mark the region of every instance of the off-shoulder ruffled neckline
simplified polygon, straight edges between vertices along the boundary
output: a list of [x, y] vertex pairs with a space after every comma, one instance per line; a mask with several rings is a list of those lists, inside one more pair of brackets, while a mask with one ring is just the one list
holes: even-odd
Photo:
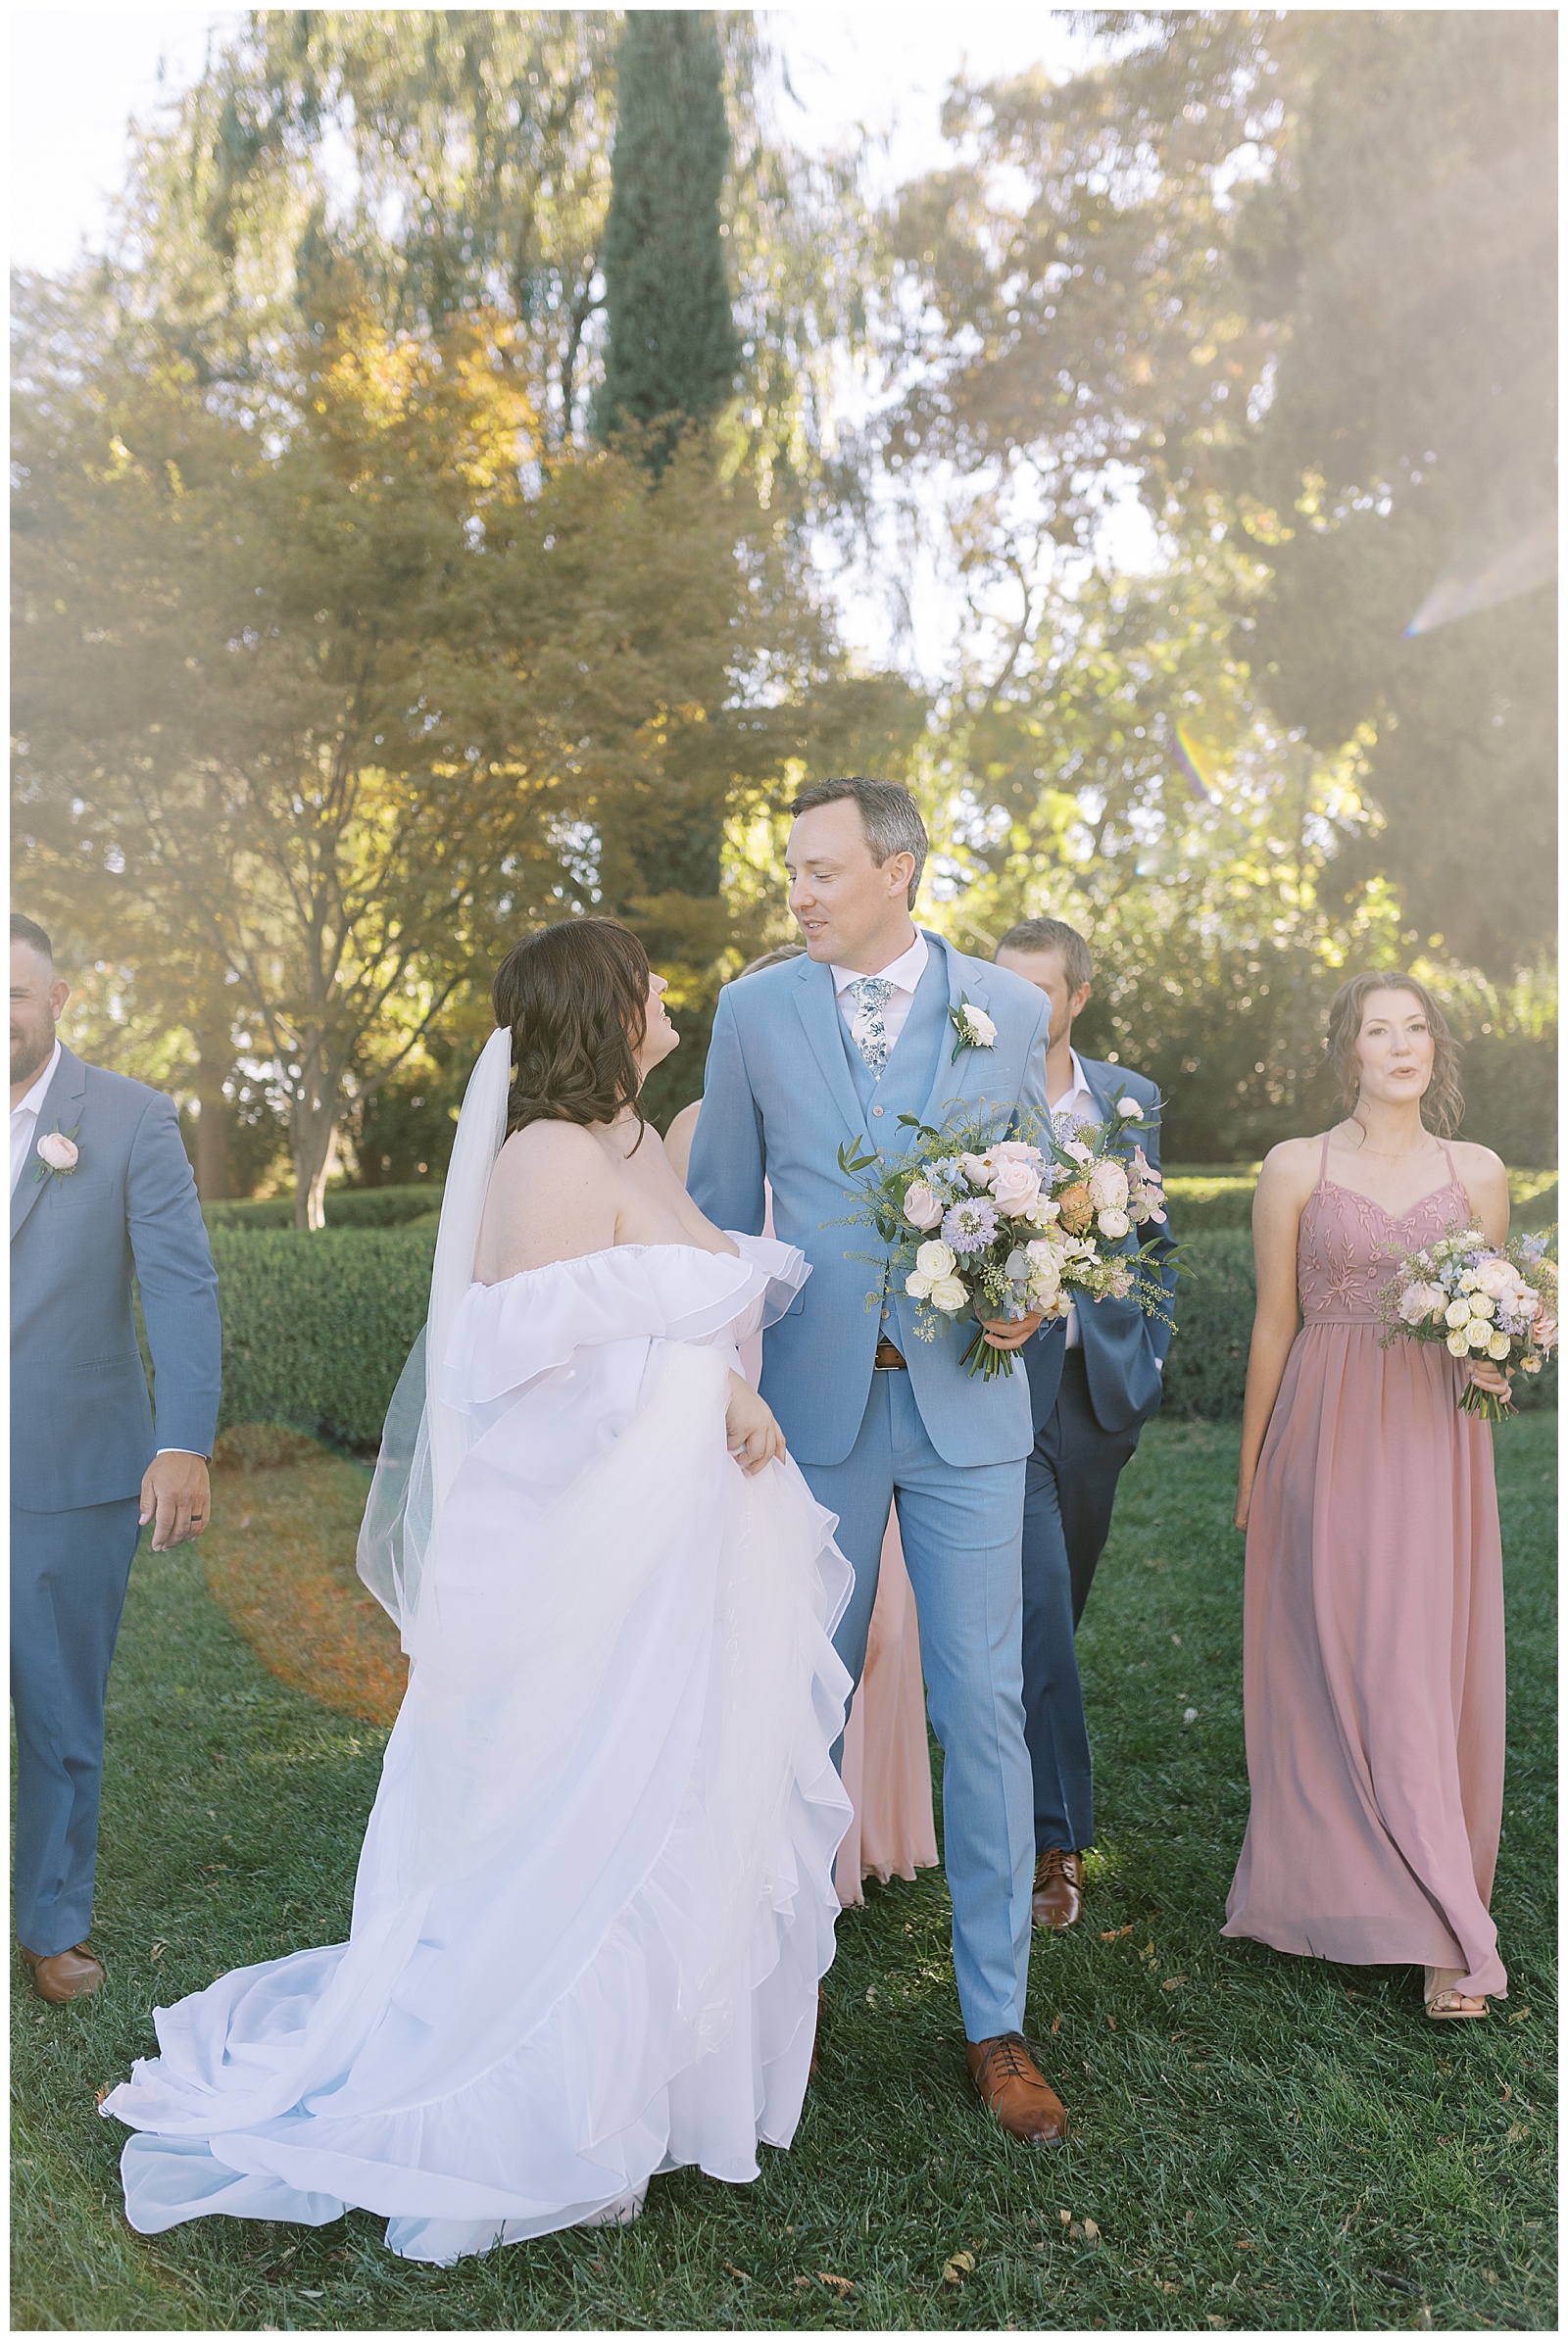
[[[569, 1269], [607, 1258], [654, 1253], [688, 1253], [705, 1260], [722, 1261], [740, 1266], [755, 1267], [757, 1263], [748, 1259], [743, 1251], [716, 1252], [695, 1244], [628, 1244], [600, 1247], [586, 1254], [576, 1255], [515, 1272], [513, 1276], [488, 1283], [475, 1279], [468, 1290], [482, 1292], [499, 1292], [529, 1277], [546, 1276], [559, 1269]], [[756, 1243], [773, 1242], [777, 1239], [751, 1239]], [[780, 1244], [781, 1251], [793, 1248]]]

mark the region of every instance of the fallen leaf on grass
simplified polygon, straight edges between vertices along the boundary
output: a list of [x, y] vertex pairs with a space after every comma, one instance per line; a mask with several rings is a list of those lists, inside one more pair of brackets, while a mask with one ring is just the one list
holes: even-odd
[[1186, 1983], [1187, 1979], [1186, 1975], [1179, 1975], [1165, 1979], [1161, 1986], [1162, 1990], [1169, 1992]]
[[843, 2297], [855, 2288], [855, 2280], [826, 2271], [818, 2271], [818, 2279], [822, 2284], [835, 2290]]
[[1081, 2224], [1084, 2240], [1092, 2246], [1098, 2245], [1101, 2239], [1101, 2231], [1093, 2219], [1086, 2217]]
[[812, 2279], [808, 2275], [799, 2274], [793, 2280], [795, 2288], [800, 2289], [808, 2288]]
[[1060, 2220], [1063, 2225], [1067, 2225], [1070, 2223], [1072, 2215], [1068, 2209], [1063, 2208], [1059, 2210], [1058, 2215]]
[[1508, 2021], [1510, 2024], [1516, 2024], [1524, 2022], [1531, 2016], [1530, 2007], [1526, 2007], [1509, 2016]]
[[751, 2278], [748, 2272], [726, 2261], [721, 2264], [725, 2271], [729, 2273], [743, 2283], [749, 2283]]
[[1245, 2236], [1237, 2238], [1235, 2248], [1239, 2251], [1248, 2251], [1254, 2248], [1252, 2240]]
[[1107, 2027], [1113, 2031], [1116, 2029], [1116, 2021], [1113, 2016], [1107, 2015], [1105, 2020]]
[[1102, 1931], [1100, 1938], [1102, 1942], [1108, 1943], [1118, 1940], [1134, 1931], [1134, 1926], [1130, 1924], [1119, 1928]]
[[[95, 2095], [95, 2103], [100, 2107], [115, 2085], [113, 2082], [107, 2082], [100, 2086]], [[1514, 2135], [1510, 2131], [1510, 2138]]]
[[968, 2274], [973, 2272], [975, 2266], [974, 2256], [967, 2252], [960, 2252], [952, 2256], [945, 2265], [943, 2271], [943, 2281], [958, 2286]]
[[1062, 2019], [1059, 2011], [1052, 2023], [1051, 2029], [1052, 2036], [1054, 2036], [1059, 2030]]
[[1516, 2123], [1509, 2126], [1506, 2135], [1506, 2143], [1515, 2144], [1530, 2136], [1530, 2128], [1528, 2124], [1520, 2124]]

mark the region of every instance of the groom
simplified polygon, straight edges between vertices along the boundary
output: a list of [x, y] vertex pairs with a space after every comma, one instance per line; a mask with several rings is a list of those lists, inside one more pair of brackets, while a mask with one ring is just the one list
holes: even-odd
[[[1033, 1442], [1029, 1388], [1022, 1360], [1007, 1379], [971, 1380], [960, 1361], [974, 1328], [948, 1326], [927, 1341], [886, 1261], [870, 1229], [846, 1225], [848, 1184], [837, 1157], [846, 1142], [893, 1152], [908, 1143], [900, 1115], [941, 1124], [955, 1108], [994, 1107], [1000, 1138], [1021, 1107], [1044, 1114], [1049, 1004], [1033, 985], [962, 954], [910, 920], [928, 842], [914, 800], [896, 784], [850, 778], [810, 787], [795, 800], [786, 861], [806, 954], [721, 992], [688, 1178], [693, 1198], [716, 1225], [760, 1233], [770, 1184], [776, 1235], [806, 1251], [814, 1271], [794, 1306], [765, 1337], [761, 1388], [816, 1498], [839, 1517], [838, 1542], [855, 1570], [855, 1591], [834, 1638], [848, 1670], [859, 1682], [889, 1508], [896, 1495], [905, 1554], [918, 1608], [931, 1719], [944, 1751], [945, 1860], [953, 1904], [954, 1956], [971, 2076], [1004, 2128], [1032, 2143], [1055, 2142], [1065, 2133], [1066, 2113], [1036, 2069], [1022, 2037], [1034, 1862], [1031, 1777], [1023, 1725], [1021, 1546], [1025, 1463]], [[983, 1012], [990, 1037], [959, 1045], [951, 1013], [963, 999]], [[1035, 1316], [990, 1333], [998, 1348], [1017, 1349], [1040, 1323]]]

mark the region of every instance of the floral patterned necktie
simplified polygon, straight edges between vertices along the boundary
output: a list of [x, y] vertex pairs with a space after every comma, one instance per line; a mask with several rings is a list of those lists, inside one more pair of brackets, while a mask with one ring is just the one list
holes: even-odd
[[891, 1046], [883, 1018], [883, 1010], [898, 987], [886, 977], [865, 977], [846, 988], [856, 997], [857, 1008], [851, 1028], [851, 1034], [868, 1069], [879, 1076], [890, 1054]]

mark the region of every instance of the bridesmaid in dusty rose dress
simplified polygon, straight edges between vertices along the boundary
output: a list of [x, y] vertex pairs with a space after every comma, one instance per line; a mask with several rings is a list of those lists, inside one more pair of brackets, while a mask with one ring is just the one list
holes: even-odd
[[1402, 1339], [1380, 1348], [1376, 1300], [1396, 1257], [1452, 1230], [1478, 1224], [1494, 1244], [1507, 1235], [1508, 1199], [1504, 1165], [1482, 1146], [1443, 1143], [1458, 1118], [1457, 1052], [1432, 996], [1410, 978], [1370, 974], [1344, 985], [1330, 1008], [1329, 1051], [1349, 1110], [1328, 1134], [1276, 1146], [1263, 1165], [1253, 1210], [1258, 1295], [1245, 1404], [1236, 1526], [1247, 1531], [1244, 1671], [1250, 1817], [1222, 1929], [1289, 1952], [1352, 1964], [1419, 1964], [1431, 2018], [1479, 2018], [1507, 1987], [1489, 1908], [1500, 1830], [1504, 1743], [1504, 1671], [1501, 1559], [1490, 1426], [1457, 1408], [1466, 1376], [1505, 1394], [1498, 1368]]
[[[863, 1904], [863, 1878], [914, 1879], [917, 1869], [938, 1865], [933, 1790], [916, 1605], [904, 1560], [896, 1513], [888, 1521], [862, 1676], [846, 1724], [842, 1762], [843, 1784], [854, 1805], [854, 1819], [836, 1857], [835, 1885], [844, 1908]], [[684, 1183], [699, 1108], [695, 1102], [674, 1116], [664, 1142], [667, 1155]], [[787, 946], [746, 966], [736, 980], [800, 952], [801, 946]], [[742, 1364], [755, 1384], [760, 1375], [760, 1336]]]

